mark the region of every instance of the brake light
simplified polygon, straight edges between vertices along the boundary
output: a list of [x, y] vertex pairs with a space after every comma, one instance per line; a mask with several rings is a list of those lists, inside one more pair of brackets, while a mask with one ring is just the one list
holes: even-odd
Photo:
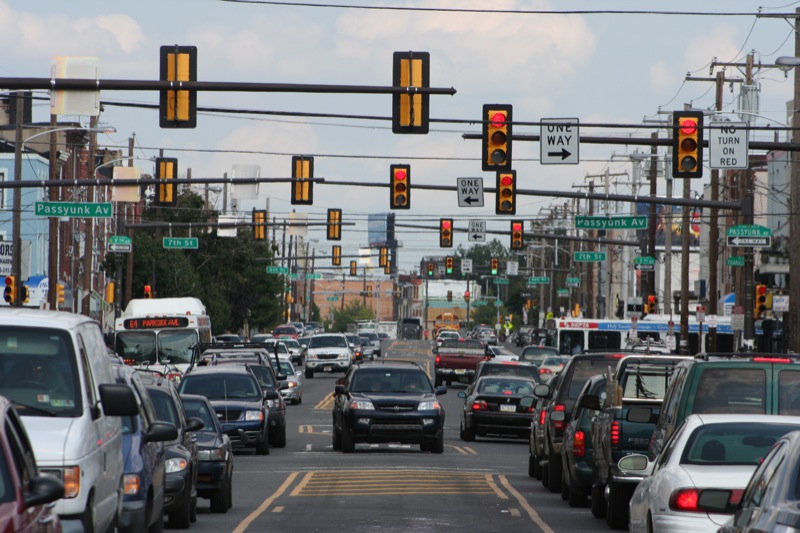
[[540, 368], [539, 371], [540, 374], [551, 374], [552, 372], [552, 370], [548, 368]]
[[574, 457], [580, 458], [585, 457], [585, 447], [586, 443], [585, 434], [583, 431], [576, 431], [573, 438], [573, 447], [572, 452]]
[[435, 359], [435, 364], [438, 365], [439, 365], [441, 361], [440, 356], [437, 355]]
[[779, 358], [759, 357], [755, 357], [751, 360], [754, 362], [765, 363], [791, 363], [791, 359], [787, 358]]
[[486, 401], [481, 400], [477, 400], [472, 403], [471, 409], [474, 411], [487, 410], [488, 410], [488, 405]]
[[176, 385], [180, 383], [182, 376], [182, 374], [178, 372], [171, 372], [166, 374], [166, 376], [168, 380], [176, 384]]
[[626, 354], [618, 353], [614, 353], [616, 354], [611, 354], [607, 356], [607, 358], [616, 359], [620, 359], [626, 356]]
[[[566, 421], [554, 421], [553, 424], [555, 431], [563, 431], [566, 426]], [[554, 404], [554, 411], [565, 411], [565, 404]]]
[[542, 410], [541, 412], [540, 410], [540, 419], [539, 423], [540, 425], [544, 425], [546, 421], [546, 411]]
[[699, 491], [695, 488], [683, 488], [675, 491], [670, 495], [669, 506], [671, 510], [680, 511], [690, 511], [695, 512], [699, 510], [698, 507]]
[[610, 441], [612, 446], [619, 446], [620, 442], [621, 432], [621, 425], [619, 421], [615, 421], [611, 423], [610, 437]]

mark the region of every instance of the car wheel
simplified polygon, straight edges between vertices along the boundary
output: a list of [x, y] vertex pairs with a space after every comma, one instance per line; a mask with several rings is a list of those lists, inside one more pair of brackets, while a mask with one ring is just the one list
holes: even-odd
[[355, 444], [354, 440], [352, 436], [347, 428], [343, 427], [340, 433], [341, 437], [341, 448], [344, 453], [351, 453], [355, 452]]
[[268, 437], [265, 436], [264, 440], [261, 442], [257, 442], [255, 446], [255, 451], [257, 455], [269, 455], [270, 452], [269, 441]]
[[91, 493], [90, 495], [85, 508], [83, 512], [80, 516], [80, 521], [84, 532], [93, 533], [95, 532], [94, 523], [94, 512], [93, 514], [94, 505], [93, 501], [95, 496]]
[[[159, 515], [155, 520], [155, 522], [150, 525], [147, 530], [148, 533], [162, 533], [164, 529], [164, 522], [163, 515]], [[149, 516], [148, 518], [148, 524], [149, 522]], [[152, 513], [152, 508], [151, 511]]]
[[314, 377], [314, 373], [313, 369], [306, 368], [304, 372], [304, 374], [305, 378], [310, 379], [311, 379]]
[[616, 483], [609, 481], [608, 488], [607, 508], [606, 519], [607, 525], [612, 529], [624, 529], [628, 526], [629, 510], [629, 498], [626, 498], [627, 490], [623, 487]]
[[549, 461], [545, 461], [541, 463], [542, 475], [541, 480], [543, 488], [549, 488]]
[[569, 489], [570, 491], [568, 476], [568, 465], [566, 465], [562, 457], [562, 465], [564, 465], [564, 468], [562, 468], [561, 493], [561, 498], [564, 502], [569, 500]]
[[191, 498], [187, 497], [181, 508], [173, 512], [168, 515], [168, 527], [174, 529], [186, 529], [190, 527], [191, 523]]
[[213, 492], [210, 498], [210, 509], [212, 513], [226, 513], [229, 507], [229, 480], [225, 480], [224, 484]]
[[442, 454], [444, 450], [444, 432], [442, 431], [439, 435], [430, 445], [430, 451], [435, 454]]
[[601, 519], [605, 518], [607, 509], [604, 492], [604, 485], [593, 485], [591, 495], [591, 511], [594, 518]]
[[570, 479], [567, 479], [567, 502], [570, 507], [585, 507], [588, 502], [588, 497], [584, 494], [574, 486], [571, 481], [571, 479], [568, 474], [567, 477]]
[[535, 469], [537, 462], [531, 454], [529, 452], [528, 469], [528, 473], [529, 477], [536, 479], [536, 474], [535, 476], [536, 469]]
[[190, 510], [190, 519], [193, 524], [197, 521], [197, 496], [194, 496], [196, 497], [192, 498]]
[[559, 457], [551, 456], [548, 462], [548, 474], [549, 480], [548, 489], [552, 492], [558, 492], [561, 490], [562, 472], [562, 465]]
[[229, 476], [228, 477], [228, 483], [227, 481], [228, 489], [228, 508], [230, 509], [233, 505], [233, 492], [232, 488], [233, 482], [233, 471], [231, 466], [231, 472]]
[[475, 440], [475, 429], [466, 427], [463, 421], [461, 423], [461, 430], [460, 435], [461, 439], [465, 441], [470, 442]]
[[270, 446], [278, 448], [285, 448], [286, 444], [286, 429], [285, 424], [281, 429], [274, 433], [270, 434]]

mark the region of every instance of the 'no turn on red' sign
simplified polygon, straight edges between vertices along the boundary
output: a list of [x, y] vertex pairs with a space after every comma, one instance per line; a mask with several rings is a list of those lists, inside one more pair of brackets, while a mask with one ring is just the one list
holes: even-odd
[[710, 123], [708, 128], [709, 146], [709, 166], [714, 169], [748, 168], [748, 155], [749, 147], [747, 133], [747, 124], [743, 122], [729, 122], [719, 121]]

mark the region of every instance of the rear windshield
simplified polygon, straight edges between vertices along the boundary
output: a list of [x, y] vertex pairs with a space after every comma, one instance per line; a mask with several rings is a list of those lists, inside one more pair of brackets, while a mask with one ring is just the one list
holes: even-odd
[[767, 373], [771, 373], [772, 369], [760, 367], [751, 368], [726, 366], [722, 367], [703, 368], [699, 378], [690, 413], [710, 413], [761, 414], [766, 413], [765, 401], [766, 397]]
[[454, 339], [452, 340], [443, 340], [441, 347], [442, 348], [473, 349], [474, 350], [483, 350], [483, 346], [480, 341], [474, 340], [458, 340]]
[[712, 465], [758, 465], [776, 441], [787, 433], [796, 430], [796, 425], [790, 424], [756, 423], [742, 423], [706, 424], [695, 429], [688, 441], [681, 459], [681, 464]]
[[518, 380], [513, 380], [503, 379], [502, 376], [481, 379], [478, 388], [478, 392], [482, 394], [513, 395], [533, 395], [533, 384], [522, 382]]
[[549, 355], [557, 354], [557, 350], [555, 348], [537, 347], [525, 347], [519, 357], [519, 361], [529, 361], [537, 364], [541, 364], [542, 360]]
[[531, 379], [539, 383], [539, 372], [537, 367], [532, 365], [489, 364], [483, 366], [481, 369], [481, 376], [486, 375], [504, 375], [524, 377]]
[[284, 327], [276, 327], [273, 332], [274, 335], [282, 335], [280, 334], [289, 335], [296, 335], [297, 331], [295, 327], [291, 326], [286, 326]]
[[210, 374], [208, 375], [190, 375], [183, 378], [180, 388], [181, 394], [194, 394], [205, 396], [210, 399], [253, 399], [261, 397], [259, 386], [254, 377], [244, 374]]
[[593, 375], [603, 373], [610, 366], [615, 366], [617, 361], [604, 358], [581, 358], [575, 360], [570, 366], [569, 375], [564, 377], [564, 384], [567, 390], [562, 387], [559, 392], [559, 396], [563, 397], [567, 397], [572, 400], [576, 400], [587, 380]]

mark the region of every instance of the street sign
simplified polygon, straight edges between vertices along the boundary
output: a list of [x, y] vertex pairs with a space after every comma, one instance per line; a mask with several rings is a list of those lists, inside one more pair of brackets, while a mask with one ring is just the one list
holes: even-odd
[[541, 119], [540, 142], [540, 164], [579, 164], [579, 118], [565, 118], [563, 119]]
[[580, 287], [580, 281], [581, 281], [579, 277], [570, 277], [566, 278], [566, 283], [567, 287]]
[[469, 220], [469, 231], [468, 240], [474, 242], [485, 242], [486, 238], [486, 220]]
[[286, 267], [272, 266], [267, 266], [266, 269], [266, 273], [271, 274], [287, 274], [288, 272], [288, 268]]
[[514, 261], [507, 261], [506, 265], [507, 269], [505, 270], [507, 270], [506, 274], [510, 276], [514, 276], [518, 275], [519, 265], [519, 263]]
[[575, 216], [575, 229], [595, 229], [599, 230], [603, 229], [607, 230], [620, 229], [635, 229], [639, 230], [647, 228], [647, 216], [619, 216], [615, 217], [595, 216]]
[[199, 241], [198, 238], [183, 238], [163, 237], [163, 249], [198, 249], [199, 245]]
[[459, 207], [484, 207], [484, 201], [483, 178], [457, 178], [458, 203]]
[[550, 279], [549, 276], [541, 276], [537, 277], [530, 277], [527, 282], [527, 285], [540, 285], [545, 284], [545, 285], [550, 283]]
[[306, 273], [305, 278], [307, 280], [315, 280], [322, 279], [322, 275], [318, 273]]
[[325, 299], [328, 301], [338, 301], [339, 299], [339, 297], [337, 296], [329, 296]]
[[606, 252], [574, 252], [574, 262], [601, 262], [606, 260]]
[[748, 168], [749, 143], [747, 132], [747, 124], [743, 122], [730, 122], [718, 121], [711, 122], [706, 130], [709, 137], [709, 167], [715, 169]]
[[35, 202], [35, 216], [56, 217], [87, 218], [111, 218], [113, 214], [113, 207], [111, 202], [99, 203], [73, 202]]
[[726, 263], [727, 266], [736, 267], [745, 267], [745, 258], [742, 256], [731, 256], [727, 258]]
[[558, 289], [557, 292], [557, 296], [560, 297], [569, 297], [569, 293], [570, 293], [569, 289]]
[[461, 272], [465, 274], [468, 274], [473, 272], [473, 264], [472, 259], [463, 258], [462, 260], [461, 258]]
[[642, 272], [655, 272], [655, 267], [656, 261], [655, 257], [649, 256], [639, 256], [634, 258], [634, 266], [635, 270]]
[[744, 328], [744, 308], [741, 306], [734, 306], [732, 311], [731, 318], [731, 328], [735, 331], [742, 331]]
[[773, 305], [772, 308], [774, 312], [789, 312], [789, 295], [773, 295], [772, 300]]
[[703, 322], [705, 319], [706, 308], [703, 306], [697, 306], [696, 309], [695, 317], [698, 322]]
[[132, 251], [132, 238], [125, 236], [115, 236], [117, 235], [109, 237], [107, 244], [107, 251], [115, 253], [128, 253]]
[[767, 227], [758, 225], [738, 225], [727, 228], [727, 242], [728, 246], [741, 247], [769, 247], [771, 244], [771, 229]]
[[494, 278], [494, 284], [501, 285], [509, 284], [509, 280], [506, 278]]
[[292, 280], [297, 280], [298, 278], [298, 274], [293, 272], [288, 274], [288, 278]]

